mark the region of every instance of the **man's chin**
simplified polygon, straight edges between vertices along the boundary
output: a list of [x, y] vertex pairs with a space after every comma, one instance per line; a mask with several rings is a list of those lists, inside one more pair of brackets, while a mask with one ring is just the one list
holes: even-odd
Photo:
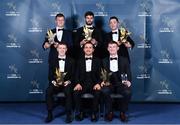
[[90, 25], [89, 26], [93, 24], [91, 23], [86, 23], [86, 25]]

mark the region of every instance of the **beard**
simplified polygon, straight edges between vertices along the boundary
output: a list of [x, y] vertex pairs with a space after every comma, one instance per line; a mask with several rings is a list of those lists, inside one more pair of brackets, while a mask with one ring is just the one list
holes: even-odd
[[92, 25], [94, 23], [92, 22], [87, 22], [86, 20], [86, 25]]

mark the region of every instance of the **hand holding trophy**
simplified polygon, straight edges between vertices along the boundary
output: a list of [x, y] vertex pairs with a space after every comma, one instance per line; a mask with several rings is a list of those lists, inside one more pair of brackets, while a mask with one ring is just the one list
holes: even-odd
[[56, 35], [56, 33], [54, 33], [49, 29], [48, 28], [47, 35], [47, 36], [49, 44], [54, 44], [55, 43], [54, 39]]
[[[68, 73], [64, 73], [60, 72], [58, 68], [56, 68], [55, 73], [55, 80], [52, 81], [52, 83], [53, 85], [58, 87], [62, 85], [66, 84], [67, 87], [67, 82], [68, 81], [64, 82], [65, 75]], [[70, 83], [69, 81], [68, 83]]]
[[112, 74], [112, 72], [108, 73], [105, 69], [101, 69], [101, 79], [104, 81], [101, 83], [101, 87], [105, 86], [109, 86], [110, 84], [110, 77]]
[[120, 27], [120, 31], [121, 35], [120, 34], [120, 39], [122, 43], [127, 43], [127, 41], [128, 43], [127, 38], [131, 33], [124, 28], [122, 27]]
[[131, 86], [131, 82], [129, 81], [126, 73], [122, 73], [121, 75], [121, 79], [122, 81], [120, 82], [128, 87], [129, 87]]
[[89, 29], [88, 27], [84, 26], [83, 28], [84, 34], [83, 34], [85, 38], [85, 41], [91, 41], [92, 39], [92, 34], [94, 30], [95, 29]]

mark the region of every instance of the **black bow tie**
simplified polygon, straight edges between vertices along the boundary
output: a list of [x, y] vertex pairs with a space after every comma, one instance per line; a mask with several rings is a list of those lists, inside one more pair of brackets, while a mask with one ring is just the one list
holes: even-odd
[[95, 28], [91, 27], [87, 27], [88, 29], [93, 30]]
[[89, 57], [85, 58], [85, 60], [92, 60], [92, 57], [87, 58]]
[[64, 29], [58, 29], [58, 31], [62, 31]]
[[60, 60], [65, 61], [65, 58], [58, 58], [59, 61], [62, 61]]
[[117, 34], [117, 32], [112, 32], [112, 34]]
[[117, 57], [113, 58], [110, 58], [110, 60], [117, 60]]

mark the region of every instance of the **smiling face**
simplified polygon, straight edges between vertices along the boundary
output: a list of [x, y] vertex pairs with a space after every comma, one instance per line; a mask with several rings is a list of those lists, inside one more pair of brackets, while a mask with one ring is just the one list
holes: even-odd
[[63, 28], [65, 23], [65, 19], [62, 15], [61, 17], [57, 17], [55, 21], [57, 27]]
[[119, 25], [119, 22], [115, 19], [110, 19], [109, 24], [110, 27], [112, 31], [117, 29]]
[[115, 43], [109, 43], [108, 46], [108, 48], [107, 48], [109, 52], [110, 55], [117, 55], [117, 53], [119, 49], [118, 45]]
[[94, 17], [91, 15], [87, 15], [85, 18], [86, 25], [92, 25], [94, 20]]
[[93, 54], [94, 50], [93, 45], [90, 43], [86, 43], [84, 46], [83, 50], [86, 56], [91, 56]]
[[59, 44], [57, 48], [58, 54], [58, 55], [62, 56], [66, 56], [65, 55], [67, 51], [67, 46], [63, 44]]

